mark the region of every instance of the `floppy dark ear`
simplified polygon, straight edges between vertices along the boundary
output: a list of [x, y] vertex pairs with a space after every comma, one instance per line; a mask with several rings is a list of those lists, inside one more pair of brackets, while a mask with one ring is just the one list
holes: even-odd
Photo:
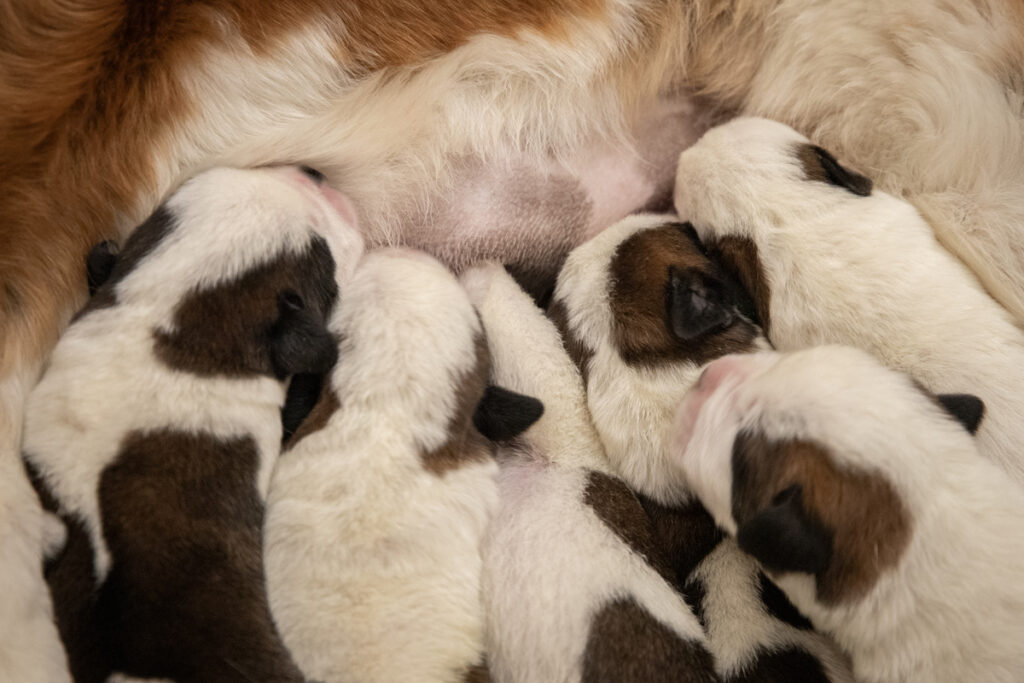
[[295, 432], [316, 404], [320, 396], [326, 379], [324, 375], [309, 373], [300, 373], [293, 376], [289, 385], [284, 404], [281, 409], [282, 427], [282, 442], [287, 441]]
[[872, 180], [864, 176], [842, 166], [830, 152], [818, 146], [812, 146], [824, 172], [826, 181], [834, 185], [842, 187], [859, 196], [870, 196], [873, 186]]
[[682, 340], [689, 341], [712, 331], [724, 328], [733, 323], [735, 319], [735, 303], [724, 284], [711, 279], [699, 271], [693, 270], [680, 271], [670, 266], [666, 298], [667, 320], [669, 328], [673, 335]]
[[327, 329], [320, 316], [306, 308], [301, 298], [296, 292], [288, 290], [279, 297], [279, 318], [270, 333], [271, 360], [275, 374], [280, 378], [301, 373], [325, 373], [331, 369], [337, 360], [337, 342]]
[[985, 411], [985, 405], [979, 397], [971, 394], [939, 394], [936, 398], [949, 415], [961, 423], [971, 435], [976, 433], [982, 421]]
[[493, 441], [504, 441], [515, 437], [524, 432], [542, 416], [544, 409], [543, 403], [538, 399], [517, 393], [495, 385], [488, 385], [473, 415], [473, 424], [482, 435]]
[[90, 296], [94, 294], [98, 288], [108, 281], [116, 264], [119, 251], [118, 245], [109, 239], [95, 245], [89, 252], [86, 259], [87, 282]]
[[774, 571], [818, 573], [827, 566], [831, 556], [831, 534], [819, 523], [807, 515], [802, 508], [802, 488], [798, 485], [793, 485], [781, 492], [773, 499], [772, 504], [739, 527], [737, 537], [739, 547], [760, 561], [764, 567]]

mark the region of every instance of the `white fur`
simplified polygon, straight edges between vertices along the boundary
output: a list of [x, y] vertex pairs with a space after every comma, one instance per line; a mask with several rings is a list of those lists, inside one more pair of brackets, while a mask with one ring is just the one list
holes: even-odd
[[731, 448], [738, 430], [752, 430], [773, 440], [811, 440], [825, 447], [838, 466], [880, 476], [893, 487], [908, 515], [912, 537], [895, 567], [882, 572], [867, 594], [830, 607], [817, 601], [813, 576], [787, 572], [774, 577], [796, 606], [851, 654], [857, 679], [870, 682], [1020, 681], [1024, 673], [1024, 594], [1019, 579], [1024, 567], [1024, 540], [1019, 532], [1024, 519], [1024, 491], [994, 464], [979, 456], [971, 436], [901, 374], [888, 370], [862, 351], [845, 347], [819, 347], [789, 354], [764, 353], [727, 357], [716, 362], [718, 380], [689, 393], [680, 411], [677, 457], [687, 479], [722, 528], [733, 534], [738, 526], [731, 513]]
[[500, 478], [501, 503], [484, 547], [484, 590], [488, 620], [488, 654], [495, 681], [579, 681], [592, 618], [604, 605], [616, 599], [630, 598], [684, 640], [705, 644], [700, 626], [682, 598], [646, 561], [619, 539], [584, 501], [588, 471], [608, 473], [610, 469], [587, 412], [581, 378], [562, 347], [558, 332], [500, 265], [488, 264], [469, 270], [463, 277], [487, 330], [496, 383], [540, 399], [546, 408], [543, 417], [519, 438], [520, 446], [504, 449]]
[[770, 339], [778, 350], [792, 350], [823, 343], [849, 344], [872, 352], [890, 367], [909, 373], [935, 392], [965, 392], [979, 395], [986, 403], [986, 418], [978, 435], [979, 450], [1001, 464], [1015, 479], [1024, 483], [1024, 394], [1024, 335], [1008, 313], [987, 295], [975, 277], [937, 242], [931, 228], [912, 205], [878, 190], [862, 198], [833, 185], [806, 180], [793, 148], [807, 139], [785, 125], [761, 119], [738, 119], [712, 130], [680, 157], [676, 202], [681, 215], [692, 222], [703, 240], [735, 234], [753, 240], [770, 289]]
[[[673, 414], [678, 401], [699, 375], [702, 368], [695, 362], [682, 362], [653, 369], [630, 366], [623, 361], [614, 343], [612, 332], [614, 321], [609, 302], [610, 279], [609, 266], [618, 246], [634, 234], [678, 219], [671, 215], [640, 214], [625, 218], [571, 252], [558, 277], [554, 298], [566, 305], [569, 328], [593, 354], [588, 364], [587, 400], [594, 422], [611, 462], [630, 486], [664, 503], [681, 503], [688, 499], [689, 493], [676, 468], [669, 462]], [[755, 343], [766, 349], [766, 342], [759, 338]]]
[[210, 287], [281, 254], [303, 248], [315, 234], [326, 238], [336, 262], [339, 281], [348, 275], [362, 248], [360, 238], [317, 193], [302, 183], [292, 169], [249, 170], [215, 169], [192, 180], [166, 203], [176, 219], [175, 229], [116, 286], [117, 306], [92, 311], [69, 328], [56, 347], [41, 380], [29, 398], [24, 433], [25, 454], [60, 504], [61, 512], [79, 517], [86, 524], [95, 553], [95, 566], [101, 582], [109, 567], [110, 557], [103, 538], [97, 488], [103, 470], [115, 457], [126, 433], [170, 426], [187, 431], [202, 431], [222, 438], [253, 436], [261, 459], [256, 489], [264, 496], [281, 438], [279, 410], [284, 400], [284, 384], [273, 377], [241, 378], [201, 377], [169, 368], [153, 355], [153, 330], [172, 330], [174, 306], [192, 289]]
[[329, 381], [341, 404], [324, 428], [303, 438], [280, 458], [271, 483], [265, 532], [265, 560], [271, 609], [286, 645], [307, 677], [324, 681], [455, 681], [483, 658], [484, 619], [480, 595], [481, 541], [497, 502], [496, 463], [488, 457], [436, 474], [427, 470], [421, 458], [446, 442], [461, 377], [475, 370], [475, 337], [483, 333], [476, 314], [454, 277], [429, 256], [402, 250], [384, 250], [367, 255], [348, 284], [330, 328], [341, 337], [340, 360]]

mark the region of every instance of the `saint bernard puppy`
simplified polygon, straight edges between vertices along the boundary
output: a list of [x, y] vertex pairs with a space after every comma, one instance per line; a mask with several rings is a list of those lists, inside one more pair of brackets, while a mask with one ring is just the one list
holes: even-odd
[[67, 529], [67, 541], [48, 557], [44, 570], [74, 680], [103, 681], [115, 671], [135, 677], [192, 680], [303, 680], [275, 629], [267, 603], [261, 549], [264, 501], [281, 442], [281, 413], [288, 376], [303, 372], [327, 372], [337, 356], [337, 343], [326, 327], [327, 317], [363, 249], [346, 200], [293, 167], [252, 170], [212, 169], [189, 180], [131, 235], [118, 255], [110, 275], [63, 335], [27, 404], [24, 461], [45, 509], [59, 515]]
[[970, 432], [977, 428], [978, 412], [959, 410], [970, 397], [937, 397], [907, 376], [887, 368], [863, 351], [851, 347], [823, 346], [787, 354], [769, 352], [725, 357], [709, 365], [701, 379], [680, 405], [674, 454], [684, 476], [720, 526], [764, 566], [778, 586], [817, 628], [832, 636], [852, 658], [855, 678], [868, 683], [949, 683], [967, 681], [1002, 683], [1024, 680], [1024, 590], [1019, 579], [1024, 569], [1024, 488], [978, 452]]

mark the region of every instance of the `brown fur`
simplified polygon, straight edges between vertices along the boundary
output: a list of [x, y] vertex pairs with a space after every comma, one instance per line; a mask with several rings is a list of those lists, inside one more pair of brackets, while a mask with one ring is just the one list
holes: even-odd
[[713, 520], [700, 503], [695, 500], [683, 507], [669, 507], [641, 495], [637, 495], [650, 521], [655, 543], [660, 553], [664, 555], [672, 571], [669, 575], [676, 577], [676, 589], [682, 591], [688, 577], [704, 558], [716, 547], [723, 537], [722, 531], [717, 528]]
[[580, 371], [584, 387], [586, 387], [589, 374], [589, 362], [594, 354], [571, 329], [568, 322], [568, 310], [563, 301], [554, 300], [548, 308], [547, 315], [553, 322], [560, 333], [563, 346], [572, 361]]
[[707, 242], [708, 253], [731, 275], [737, 279], [754, 301], [760, 325], [766, 336], [770, 336], [770, 310], [771, 292], [769, 283], [759, 258], [756, 245], [748, 238], [729, 235]]
[[473, 370], [457, 380], [456, 410], [449, 423], [448, 430], [448, 440], [438, 448], [422, 456], [423, 465], [429, 471], [439, 476], [443, 475], [448, 470], [457, 468], [469, 463], [484, 461], [493, 456], [494, 445], [478, 432], [473, 423], [473, 414], [486, 388], [490, 370], [490, 357], [485, 338], [480, 334], [475, 341], [476, 360]]
[[664, 363], [688, 361], [698, 365], [726, 354], [750, 350], [757, 333], [755, 326], [740, 320], [726, 329], [686, 342], [677, 339], [672, 335], [667, 321], [666, 296], [670, 266], [680, 270], [695, 269], [713, 274], [716, 269], [679, 223], [668, 225], [639, 232], [620, 244], [610, 264], [611, 281], [610, 304], [615, 323], [613, 332], [615, 341], [623, 360], [628, 364], [654, 366]]
[[653, 532], [651, 523], [637, 497], [621, 480], [597, 471], [589, 471], [587, 477], [587, 484], [584, 495], [584, 503], [591, 507], [600, 520], [638, 555], [656, 570], [669, 583], [674, 585], [678, 582], [676, 575], [665, 559], [662, 549], [657, 544]]
[[306, 307], [321, 322], [325, 320], [337, 296], [337, 287], [333, 274], [335, 264], [325, 240], [317, 235], [312, 240], [310, 248], [300, 255], [284, 254], [246, 272], [236, 279], [211, 288], [193, 292], [180, 303], [175, 311], [173, 332], [158, 330], [154, 333], [156, 356], [171, 367], [200, 375], [241, 376], [255, 374], [274, 375], [268, 335], [281, 315], [277, 295], [288, 289], [301, 294]]
[[759, 435], [743, 432], [737, 436], [734, 448], [733, 516], [740, 526], [767, 506], [776, 494], [794, 484], [801, 485], [804, 512], [832, 534], [832, 556], [827, 566], [816, 575], [818, 599], [826, 604], [834, 605], [856, 599], [871, 589], [882, 573], [897, 564], [910, 538], [911, 520], [899, 497], [888, 482], [877, 474], [838, 466], [825, 447], [806, 441], [771, 441]]
[[462, 679], [463, 683], [491, 683], [491, 678], [488, 665], [486, 662], [474, 665], [467, 670]]
[[581, 680], [585, 683], [599, 683], [615, 681], [643, 681], [649, 683], [709, 683], [719, 680], [714, 671], [712, 657], [702, 644], [683, 639], [668, 627], [658, 621], [632, 599], [626, 598], [607, 604], [594, 616], [583, 657], [583, 672]]

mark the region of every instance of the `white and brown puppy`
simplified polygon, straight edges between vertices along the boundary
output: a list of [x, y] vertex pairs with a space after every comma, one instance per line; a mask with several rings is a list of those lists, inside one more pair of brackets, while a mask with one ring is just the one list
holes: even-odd
[[1024, 595], [1019, 578], [1024, 569], [1024, 490], [995, 464], [979, 456], [969, 430], [977, 426], [973, 415], [958, 416], [906, 375], [892, 371], [860, 349], [824, 346], [788, 354], [767, 353], [726, 357], [712, 364], [680, 406], [677, 454], [679, 467], [720, 526], [763, 563], [793, 603], [851, 654], [857, 679], [871, 682], [1020, 681], [1024, 675]]
[[329, 328], [341, 339], [340, 360], [325, 384], [321, 399], [293, 438], [274, 471], [269, 495], [264, 551], [271, 608], [283, 638], [305, 675], [324, 682], [485, 681], [484, 618], [480, 592], [481, 542], [498, 500], [492, 436], [513, 437], [537, 418], [541, 408], [537, 400], [488, 387], [489, 356], [480, 320], [455, 277], [430, 256], [406, 250], [383, 250], [366, 255], [349, 282]]
[[682, 482], [670, 450], [676, 406], [709, 360], [736, 351], [749, 351], [767, 346], [742, 291], [704, 252], [692, 229], [668, 215], [629, 217], [571, 253], [558, 280], [552, 311], [561, 328], [567, 347], [576, 357], [587, 383], [587, 401], [610, 460], [630, 485], [643, 494], [641, 499], [653, 525], [658, 549], [668, 557], [679, 584], [703, 621], [719, 675], [733, 681], [848, 680], [848, 668], [832, 644], [811, 630], [762, 575], [758, 567], [729, 541], [722, 541], [712, 522]]
[[745, 117], [713, 129], [680, 157], [676, 199], [679, 214], [691, 222], [710, 250], [721, 255], [754, 296], [761, 322], [775, 348], [793, 350], [824, 343], [848, 344], [869, 351], [891, 367], [910, 374], [935, 392], [969, 391], [983, 399], [987, 415], [978, 435], [979, 451], [1000, 463], [1017, 481], [1024, 482], [1024, 393], [1024, 334], [1002, 307], [987, 295], [976, 278], [938, 243], [930, 226], [910, 203], [873, 189], [870, 180], [844, 167], [831, 155], [782, 123]]
[[622, 220], [571, 252], [558, 278], [550, 313], [562, 331], [567, 348], [582, 372], [590, 413], [612, 464], [633, 488], [662, 503], [681, 503], [689, 499], [689, 493], [677, 469], [669, 464], [672, 420], [677, 403], [697, 379], [704, 363], [723, 355], [768, 347], [757, 325], [750, 321], [756, 316], [742, 288], [709, 259], [692, 229], [671, 215], [640, 214]]
[[363, 247], [345, 200], [292, 167], [256, 170], [214, 169], [192, 179], [170, 198], [127, 240], [110, 276], [61, 338], [43, 378], [30, 397], [25, 428], [24, 458], [46, 508], [59, 513], [68, 527], [67, 544], [45, 567], [60, 630], [76, 681], [103, 681], [111, 672], [186, 680], [297, 680], [301, 677], [274, 629], [266, 600], [260, 549], [263, 503], [281, 439], [280, 410], [284, 402], [286, 378], [296, 372], [327, 371], [336, 356], [336, 343], [326, 329], [327, 315]]
[[662, 557], [641, 503], [612, 470], [590, 420], [580, 374], [562, 345], [557, 329], [500, 265], [484, 264], [468, 271], [462, 279], [482, 316], [493, 361], [493, 376], [498, 383], [540, 398], [546, 408], [540, 420], [519, 438], [499, 449], [501, 502], [485, 545], [484, 595], [487, 608], [488, 655], [493, 676], [498, 681], [530, 683], [538, 681], [701, 682], [718, 680], [699, 622], [673, 585], [677, 577]]

